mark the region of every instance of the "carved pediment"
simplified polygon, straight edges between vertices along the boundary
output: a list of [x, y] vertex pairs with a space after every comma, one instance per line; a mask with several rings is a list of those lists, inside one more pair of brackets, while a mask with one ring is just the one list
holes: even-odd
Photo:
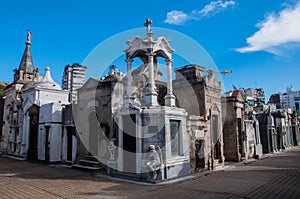
[[[172, 55], [172, 54], [175, 50], [170, 46], [168, 40], [163, 37], [159, 37], [159, 38], [155, 40], [155, 44], [153, 46], [153, 51], [161, 56], [167, 59], [171, 59]], [[161, 55], [160, 54], [161, 52]]]
[[128, 53], [131, 58], [133, 58], [138, 51], [144, 51], [144, 53], [147, 53], [147, 49], [151, 47], [152, 46], [147, 43], [149, 42], [147, 42], [142, 38], [137, 36], [133, 41], [129, 41], [127, 42], [128, 46], [124, 51], [124, 52]]
[[169, 41], [163, 37], [160, 37], [154, 40], [147, 38], [143, 38], [136, 36], [133, 41], [127, 40], [128, 47], [123, 51], [128, 54], [130, 58], [139, 57], [144, 57], [147, 52], [148, 52], [150, 48], [156, 55], [156, 56], [160, 56], [165, 58], [167, 59], [171, 59], [172, 55], [172, 54], [175, 50], [169, 45]]
[[222, 89], [221, 86], [221, 81], [220, 83], [212, 71], [211, 74], [210, 72], [206, 78], [206, 84], [210, 86], [211, 87], [216, 87], [220, 89]]
[[221, 111], [217, 104], [215, 103], [211, 105], [213, 106], [210, 107], [210, 111], [211, 109], [212, 111], [220, 113]]

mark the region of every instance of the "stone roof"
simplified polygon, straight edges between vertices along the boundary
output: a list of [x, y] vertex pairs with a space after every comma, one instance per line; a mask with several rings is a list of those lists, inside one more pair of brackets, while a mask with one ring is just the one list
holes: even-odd
[[32, 58], [30, 47], [31, 43], [30, 42], [26, 42], [26, 47], [24, 52], [22, 58], [21, 62], [19, 66], [19, 70], [24, 70], [24, 73], [33, 73], [34, 71], [34, 67], [33, 63]]
[[240, 92], [240, 90], [234, 90], [231, 95], [233, 97], [237, 97]]
[[48, 66], [45, 70], [45, 74], [43, 78], [39, 81], [33, 84], [34, 87], [44, 88], [57, 90], [61, 90], [61, 89], [60, 85], [53, 80], [50, 73], [50, 69]]

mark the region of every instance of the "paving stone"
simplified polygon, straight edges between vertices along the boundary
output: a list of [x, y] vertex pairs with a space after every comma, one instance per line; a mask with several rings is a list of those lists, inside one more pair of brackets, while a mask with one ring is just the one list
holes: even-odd
[[177, 181], [173, 183], [154, 185], [149, 185], [126, 182], [96, 176], [88, 172], [71, 169], [59, 166], [48, 165], [34, 162], [16, 160], [0, 156], [0, 198], [51, 198], [55, 199], [60, 198], [131, 198], [175, 198], [279, 198], [300, 198], [300, 163], [300, 147], [295, 147], [288, 151], [275, 154], [258, 161], [250, 161], [246, 164], [230, 164], [231, 166], [224, 170], [205, 173], [196, 173], [193, 178], [187, 178], [183, 181]]

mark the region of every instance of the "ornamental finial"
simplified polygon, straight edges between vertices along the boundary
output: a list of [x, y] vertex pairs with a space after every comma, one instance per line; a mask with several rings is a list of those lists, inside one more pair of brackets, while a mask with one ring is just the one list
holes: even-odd
[[27, 41], [29, 44], [32, 37], [32, 35], [31, 31], [27, 30]]

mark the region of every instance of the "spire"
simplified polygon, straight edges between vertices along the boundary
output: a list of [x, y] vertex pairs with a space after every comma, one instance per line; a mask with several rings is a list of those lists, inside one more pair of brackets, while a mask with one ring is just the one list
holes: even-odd
[[31, 41], [32, 34], [28, 29], [27, 31], [27, 41], [25, 43], [26, 47], [24, 52], [22, 58], [19, 68], [19, 70], [23, 70], [25, 74], [26, 73], [33, 73], [34, 71], [34, 67], [32, 59], [31, 50], [30, 51]]

